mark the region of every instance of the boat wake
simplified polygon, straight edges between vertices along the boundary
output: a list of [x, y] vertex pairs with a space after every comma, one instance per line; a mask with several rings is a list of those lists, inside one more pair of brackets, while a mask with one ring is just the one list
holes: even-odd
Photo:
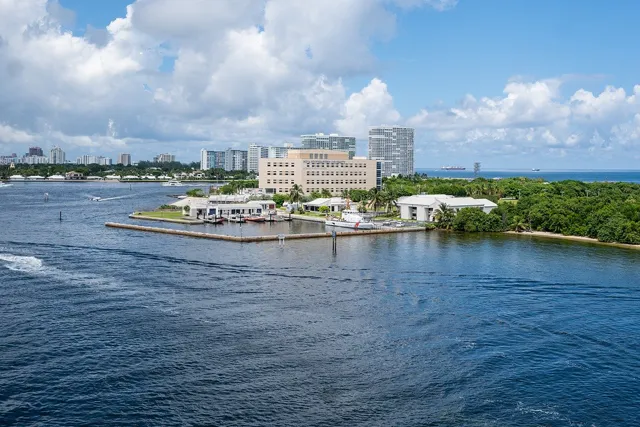
[[0, 264], [6, 268], [14, 271], [27, 272], [35, 272], [43, 270], [43, 265], [42, 261], [38, 258], [31, 256], [19, 256], [11, 254], [0, 253], [0, 261], [2, 261]]
[[130, 194], [126, 195], [113, 197], [103, 197], [91, 195], [86, 195], [90, 200], [95, 201], [101, 201], [99, 202], [105, 201], [116, 200], [134, 197], [138, 195], [136, 194]]

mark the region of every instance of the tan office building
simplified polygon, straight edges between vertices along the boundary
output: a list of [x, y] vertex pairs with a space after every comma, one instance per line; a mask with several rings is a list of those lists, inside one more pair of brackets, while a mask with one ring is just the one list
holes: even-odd
[[357, 189], [366, 190], [381, 186], [381, 171], [379, 162], [356, 157], [349, 159], [349, 153], [345, 151], [338, 151], [322, 149], [289, 149], [286, 158], [279, 159], [263, 158], [259, 159], [259, 187], [268, 193], [288, 193], [293, 184], [297, 184], [302, 187], [304, 193], [320, 192], [325, 188], [335, 195], [339, 195], [345, 190]]

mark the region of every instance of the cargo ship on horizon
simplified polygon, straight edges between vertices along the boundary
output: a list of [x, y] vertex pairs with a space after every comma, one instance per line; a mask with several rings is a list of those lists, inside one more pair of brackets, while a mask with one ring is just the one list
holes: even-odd
[[443, 166], [442, 165], [441, 170], [454, 171], [463, 171], [467, 169], [465, 167], [457, 166]]

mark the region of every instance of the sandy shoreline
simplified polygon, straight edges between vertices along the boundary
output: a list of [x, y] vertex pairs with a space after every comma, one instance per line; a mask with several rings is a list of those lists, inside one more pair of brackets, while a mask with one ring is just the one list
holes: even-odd
[[506, 234], [522, 236], [529, 236], [542, 238], [546, 238], [557, 239], [581, 242], [586, 243], [591, 243], [595, 244], [629, 249], [640, 250], [640, 245], [636, 245], [619, 243], [613, 243], [601, 242], [596, 239], [591, 238], [587, 237], [577, 236], [568, 236], [554, 233], [537, 231], [529, 232], [523, 232], [508, 231]]

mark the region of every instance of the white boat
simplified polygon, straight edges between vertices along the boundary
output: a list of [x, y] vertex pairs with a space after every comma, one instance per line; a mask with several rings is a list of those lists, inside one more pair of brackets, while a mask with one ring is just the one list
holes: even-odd
[[166, 187], [173, 186], [183, 186], [183, 184], [181, 182], [174, 179], [172, 179], [162, 184], [162, 186], [168, 186]]
[[340, 219], [327, 219], [325, 223], [328, 226], [356, 229], [357, 230], [370, 230], [375, 228], [374, 224], [367, 219], [364, 218], [357, 210], [353, 209], [345, 209], [342, 214]]
[[10, 187], [14, 185], [13, 184], [0, 182], [0, 188], [6, 187]]
[[89, 200], [94, 201], [101, 201], [101, 197], [91, 197], [91, 199]]

